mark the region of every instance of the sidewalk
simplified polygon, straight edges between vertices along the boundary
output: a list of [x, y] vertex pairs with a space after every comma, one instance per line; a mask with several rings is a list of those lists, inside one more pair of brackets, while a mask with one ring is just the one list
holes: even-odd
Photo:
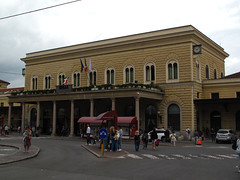
[[29, 151], [27, 152], [25, 152], [25, 151], [22, 144], [16, 144], [10, 143], [2, 142], [1, 141], [0, 146], [8, 147], [12, 147], [17, 149], [15, 153], [11, 154], [6, 154], [8, 155], [1, 156], [0, 161], [0, 165], [11, 163], [27, 159], [32, 158], [38, 155], [40, 151], [40, 149], [39, 148], [35, 146], [31, 146]]

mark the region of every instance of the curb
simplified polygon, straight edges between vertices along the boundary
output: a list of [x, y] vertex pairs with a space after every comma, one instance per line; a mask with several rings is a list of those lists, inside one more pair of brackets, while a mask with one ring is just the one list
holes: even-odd
[[0, 146], [12, 147], [18, 149], [15, 153], [8, 155], [5, 156], [0, 159], [0, 165], [2, 165], [16, 162], [21, 161], [32, 158], [36, 157], [39, 153], [40, 152], [40, 148], [35, 146], [31, 146], [32, 151], [34, 152], [31, 152], [31, 149], [29, 152], [25, 153], [24, 154], [23, 148], [19, 145], [13, 144], [15, 145], [11, 144], [0, 144]]

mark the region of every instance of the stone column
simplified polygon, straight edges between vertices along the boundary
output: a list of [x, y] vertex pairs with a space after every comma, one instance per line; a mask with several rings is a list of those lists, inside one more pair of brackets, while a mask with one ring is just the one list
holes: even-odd
[[22, 134], [25, 130], [25, 103], [22, 103], [22, 117], [21, 128]]
[[71, 120], [70, 125], [70, 137], [72, 137], [74, 133], [74, 100], [71, 100], [71, 118], [70, 122]]
[[93, 117], [94, 115], [94, 100], [92, 99], [90, 99], [90, 117]]
[[37, 113], [36, 126], [38, 128], [40, 124], [40, 103], [38, 100], [37, 105]]
[[8, 116], [8, 125], [9, 129], [11, 126], [11, 116], [12, 108], [13, 104], [11, 103], [9, 103]]
[[56, 132], [56, 101], [53, 101], [53, 118], [52, 131], [52, 136], [55, 136]]
[[112, 110], [115, 110], [116, 106], [115, 108], [115, 98], [112, 98]]
[[140, 125], [140, 116], [139, 112], [140, 114], [139, 109], [139, 97], [136, 97], [135, 100], [135, 115], [137, 119], [138, 123], [138, 130], [141, 128], [139, 127]]

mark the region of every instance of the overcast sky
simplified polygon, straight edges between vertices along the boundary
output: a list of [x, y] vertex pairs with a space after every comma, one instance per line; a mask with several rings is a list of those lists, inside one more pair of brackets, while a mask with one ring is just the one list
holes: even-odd
[[[240, 71], [240, 0], [202, 0], [200, 1], [186, 0], [90, 0], [84, 0], [73, 3], [46, 10], [11, 18], [0, 20], [0, 79], [11, 83], [8, 87], [24, 87], [24, 79], [21, 75], [21, 71], [26, 65], [19, 59], [26, 56], [27, 53], [88, 42], [152, 31], [181, 26], [192, 25], [218, 44], [230, 55], [225, 61], [225, 73], [228, 75]], [[43, 8], [54, 5], [72, 1], [72, 0], [0, 0], [0, 18], [16, 14]]]

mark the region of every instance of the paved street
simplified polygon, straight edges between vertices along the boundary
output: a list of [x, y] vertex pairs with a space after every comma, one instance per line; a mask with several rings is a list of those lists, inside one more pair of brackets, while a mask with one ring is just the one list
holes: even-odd
[[[135, 152], [133, 143], [129, 142], [123, 144], [126, 155], [117, 156], [118, 151], [113, 158], [99, 158], [84, 148], [86, 142], [78, 138], [60, 138], [42, 137], [40, 138], [33, 138], [32, 142], [33, 146], [40, 147], [40, 152], [36, 157], [29, 159], [4, 165], [0, 165], [0, 169], [1, 179], [25, 179], [25, 178], [38, 180], [39, 179], [89, 179], [138, 179], [189, 179], [227, 179], [236, 180], [240, 178], [240, 175], [235, 167], [237, 164], [237, 158], [235, 153], [231, 148], [231, 144], [217, 144], [209, 142], [203, 142], [203, 146], [196, 146], [191, 142], [178, 142], [176, 147], [172, 147], [168, 144], [161, 144], [156, 151], [151, 150], [150, 144], [147, 150], [140, 149], [140, 152]], [[11, 137], [6, 137], [0, 138], [0, 143], [13, 143], [21, 146], [22, 142], [21, 137]], [[9, 148], [0, 146], [0, 158], [4, 156], [11, 156], [16, 150]]]

